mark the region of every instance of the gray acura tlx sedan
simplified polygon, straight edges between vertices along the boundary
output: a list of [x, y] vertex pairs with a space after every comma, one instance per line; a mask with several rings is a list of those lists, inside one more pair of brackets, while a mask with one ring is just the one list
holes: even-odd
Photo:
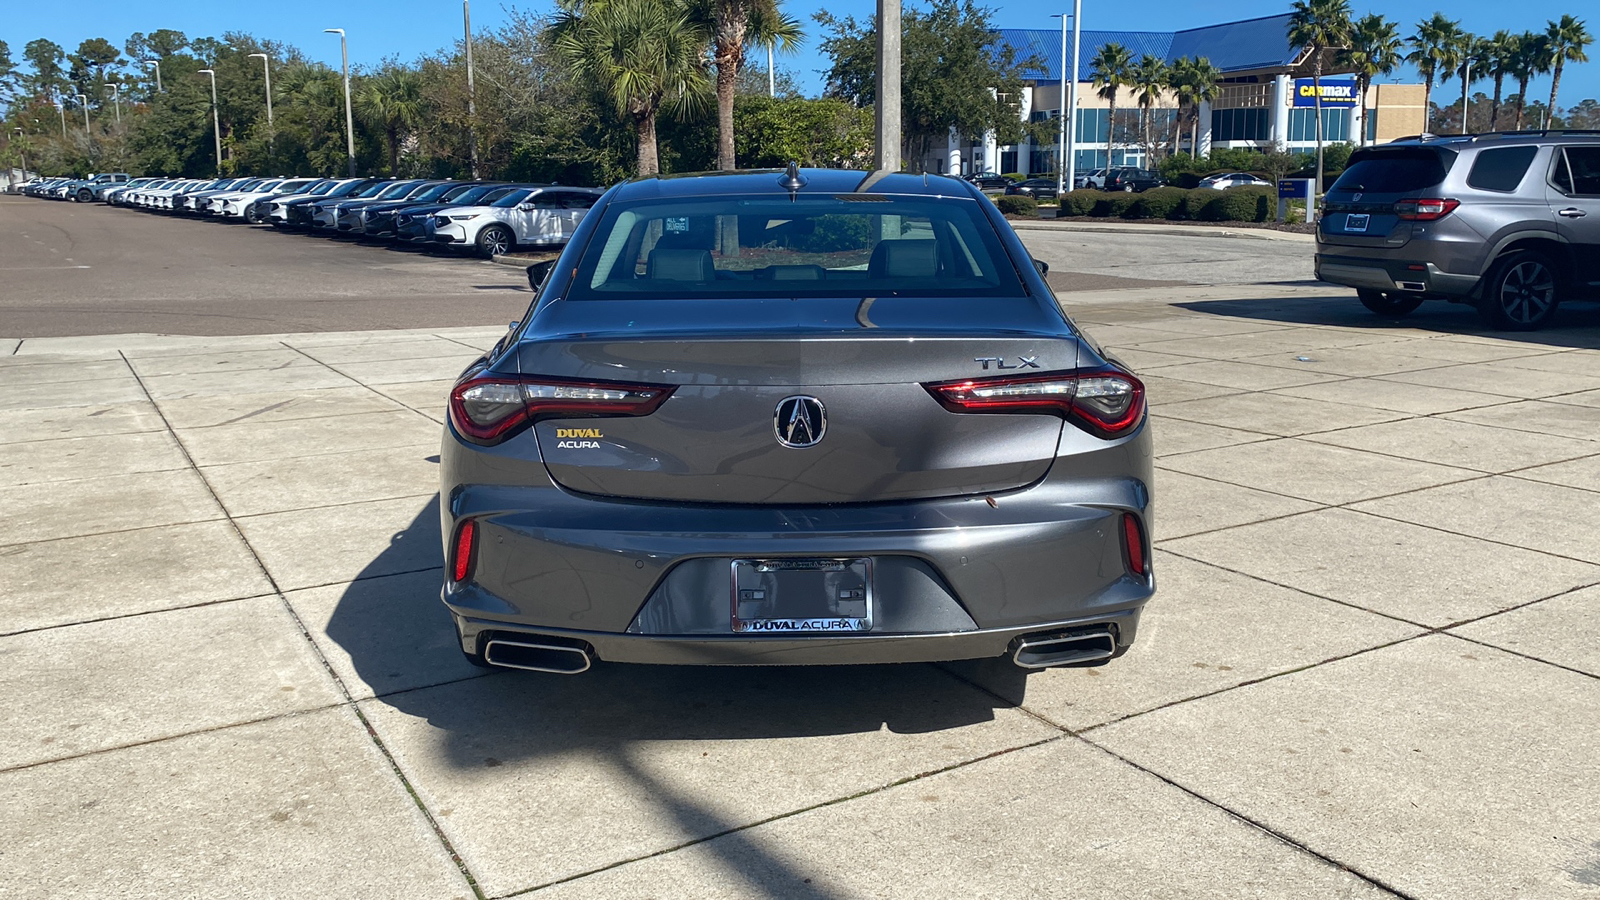
[[1067, 319], [1018, 237], [978, 188], [952, 177], [795, 169], [636, 179], [611, 189], [584, 217], [567, 247], [539, 283], [531, 310], [452, 387], [440, 469], [447, 604], [470, 662], [575, 674], [595, 660], [712, 665], [881, 663], [1008, 656], [1023, 668], [1098, 664], [1127, 650], [1154, 585], [1150, 555], [1152, 456], [1143, 385]]

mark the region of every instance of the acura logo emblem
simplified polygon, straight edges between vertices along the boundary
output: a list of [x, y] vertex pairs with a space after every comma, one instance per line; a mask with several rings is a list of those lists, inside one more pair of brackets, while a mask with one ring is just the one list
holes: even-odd
[[775, 411], [774, 428], [778, 442], [788, 448], [803, 448], [815, 445], [823, 438], [826, 430], [826, 411], [821, 401], [811, 396], [793, 396], [780, 401]]

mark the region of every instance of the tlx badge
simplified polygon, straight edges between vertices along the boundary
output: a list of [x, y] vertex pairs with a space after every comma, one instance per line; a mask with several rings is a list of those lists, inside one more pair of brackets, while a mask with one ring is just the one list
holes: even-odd
[[982, 357], [973, 359], [982, 365], [983, 370], [989, 370], [992, 363], [994, 368], [1000, 370], [1007, 370], [1029, 368], [1037, 369], [1041, 367], [1036, 363], [1037, 357], [1028, 357], [1018, 356], [1018, 364], [1008, 364], [1005, 357]]

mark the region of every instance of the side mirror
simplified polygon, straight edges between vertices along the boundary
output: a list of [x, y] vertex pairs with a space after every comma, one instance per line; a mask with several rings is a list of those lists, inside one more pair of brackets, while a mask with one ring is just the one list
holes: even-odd
[[546, 260], [527, 267], [526, 272], [531, 289], [537, 292], [553, 269], [556, 260]]
[[1032, 259], [1033, 265], [1041, 277], [1047, 276], [1049, 271], [1049, 265], [1040, 259]]

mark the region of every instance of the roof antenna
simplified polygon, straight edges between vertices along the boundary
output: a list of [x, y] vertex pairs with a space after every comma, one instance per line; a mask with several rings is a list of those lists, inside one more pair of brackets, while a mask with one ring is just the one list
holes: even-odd
[[791, 161], [779, 183], [784, 189], [792, 194], [797, 193], [808, 181], [800, 175], [798, 161]]

